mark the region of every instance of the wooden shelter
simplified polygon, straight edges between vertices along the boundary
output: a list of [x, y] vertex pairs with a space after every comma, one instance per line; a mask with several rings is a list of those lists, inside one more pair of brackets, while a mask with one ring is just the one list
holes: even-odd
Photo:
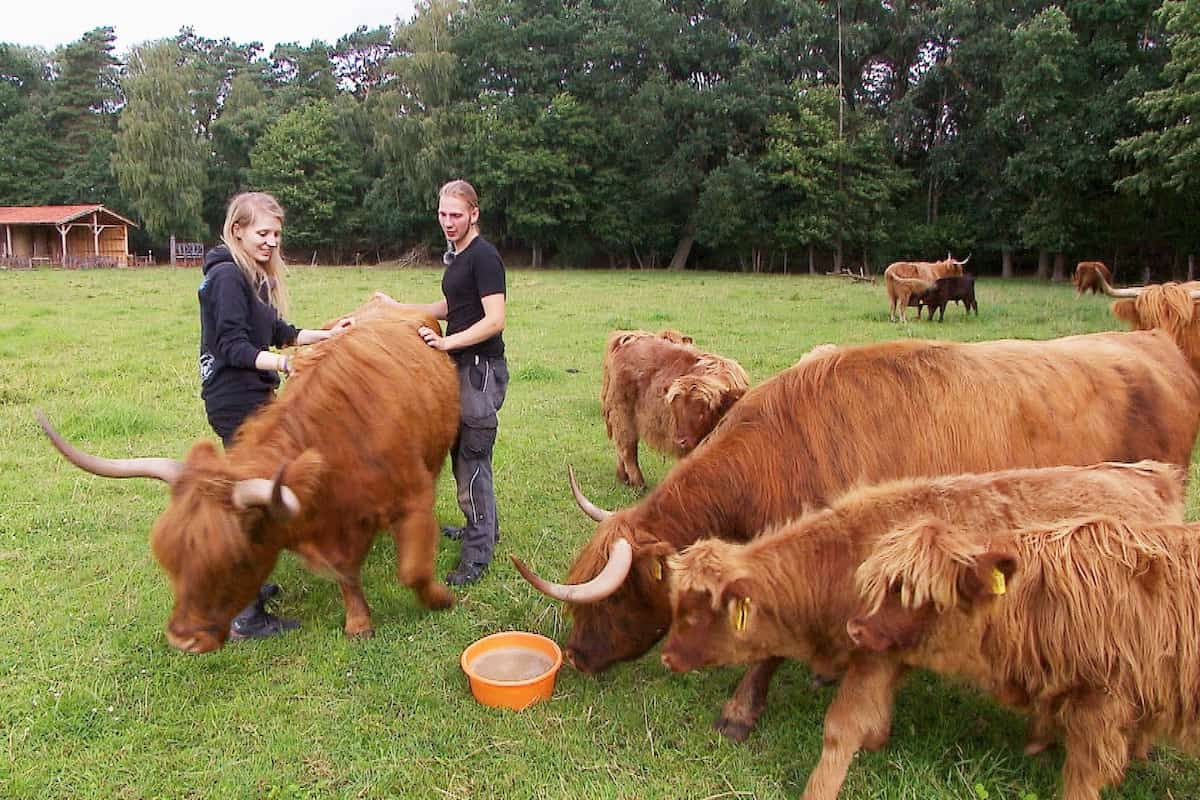
[[129, 254], [128, 229], [136, 224], [99, 204], [84, 205], [28, 206], [0, 206], [0, 263], [9, 266], [59, 265], [73, 268], [93, 266], [129, 266], [132, 260]]

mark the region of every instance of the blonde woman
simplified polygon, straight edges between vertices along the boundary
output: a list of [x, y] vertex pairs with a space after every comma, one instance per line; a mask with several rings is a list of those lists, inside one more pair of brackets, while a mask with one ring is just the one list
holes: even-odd
[[[206, 254], [199, 291], [201, 334], [199, 364], [202, 396], [209, 424], [228, 448], [242, 422], [273, 396], [280, 383], [279, 375], [290, 372], [290, 358], [270, 349], [318, 342], [353, 325], [352, 318], [343, 319], [333, 330], [297, 329], [282, 318], [288, 307], [280, 248], [284, 211], [273, 195], [254, 192], [235, 195], [228, 204], [221, 243]], [[263, 638], [298, 626], [297, 622], [268, 615], [262, 604], [279, 589], [271, 583], [264, 586], [258, 600], [234, 618], [230, 633], [232, 638]]]

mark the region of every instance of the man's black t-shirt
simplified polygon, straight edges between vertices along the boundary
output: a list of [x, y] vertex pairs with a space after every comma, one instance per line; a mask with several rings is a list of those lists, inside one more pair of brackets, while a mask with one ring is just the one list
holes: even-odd
[[[484, 318], [484, 312], [481, 299], [486, 296], [505, 293], [505, 272], [503, 263], [496, 248], [482, 237], [478, 235], [464, 250], [456, 255], [453, 261], [446, 269], [442, 279], [442, 291], [447, 303], [447, 336], [460, 332]], [[468, 355], [501, 356], [505, 353], [502, 334], [498, 334], [469, 347], [453, 352], [456, 357]]]

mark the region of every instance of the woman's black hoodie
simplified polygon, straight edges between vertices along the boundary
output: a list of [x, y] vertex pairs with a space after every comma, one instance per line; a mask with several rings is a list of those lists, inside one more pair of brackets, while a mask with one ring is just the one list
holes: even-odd
[[203, 279], [198, 290], [201, 324], [199, 367], [202, 387], [201, 394], [207, 407], [244, 404], [252, 398], [269, 392], [280, 384], [277, 372], [256, 369], [254, 365], [259, 352], [272, 347], [282, 347], [295, 343], [299, 330], [280, 318], [275, 308], [268, 303], [265, 283], [253, 289], [226, 246], [221, 244], [206, 254], [203, 266]]

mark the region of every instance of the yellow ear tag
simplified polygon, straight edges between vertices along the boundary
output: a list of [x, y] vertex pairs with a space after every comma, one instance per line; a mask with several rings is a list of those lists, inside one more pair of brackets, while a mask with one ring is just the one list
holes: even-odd
[[658, 581], [663, 580], [664, 573], [662, 559], [655, 559], [652, 565], [651, 570], [652, 576]]
[[992, 592], [996, 595], [1002, 595], [1006, 593], [1006, 578], [1002, 571], [998, 568], [994, 567], [992, 573]]
[[731, 610], [731, 614], [734, 630], [740, 632], [745, 629], [751, 602], [749, 598], [741, 598]]

